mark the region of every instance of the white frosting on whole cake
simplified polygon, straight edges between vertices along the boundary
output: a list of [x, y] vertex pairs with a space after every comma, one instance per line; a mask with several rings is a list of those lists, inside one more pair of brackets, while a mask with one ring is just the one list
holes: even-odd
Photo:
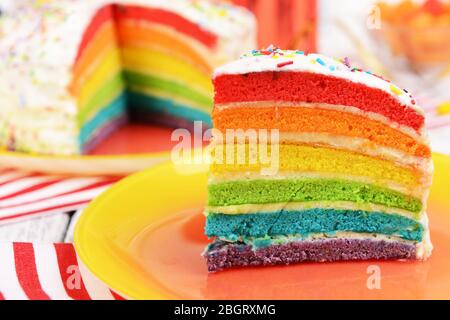
[[13, 5], [8, 6], [7, 11], [2, 7], [3, 12], [0, 18], [0, 101], [4, 108], [26, 108], [55, 109], [72, 114], [76, 112], [76, 103], [69, 93], [67, 87], [71, 80], [71, 71], [84, 30], [95, 13], [105, 1], [54, 1], [40, 5], [34, 1], [26, 0], [15, 0]]
[[208, 31], [217, 36], [219, 41], [218, 45], [217, 52], [228, 57], [237, 57], [246, 51], [256, 47], [255, 37], [256, 33], [256, 21], [253, 14], [241, 7], [225, 3], [220, 1], [189, 0], [111, 0], [109, 2], [124, 4], [149, 6], [174, 12], [197, 24], [203, 29]]
[[423, 115], [423, 110], [416, 103], [410, 94], [405, 90], [401, 89], [389, 81], [382, 78], [367, 71], [350, 67], [348, 60], [344, 61], [327, 57], [323, 55], [314, 53], [306, 53], [302, 51], [294, 50], [281, 50], [272, 46], [264, 50], [254, 50], [241, 56], [240, 59], [230, 62], [216, 69], [214, 73], [214, 77], [229, 74], [243, 74], [269, 71], [282, 72], [309, 72], [342, 78], [353, 82], [363, 84], [369, 87], [376, 88], [388, 93], [403, 105], [413, 109]]
[[2, 12], [0, 20], [0, 101], [5, 108], [52, 108], [65, 111], [72, 114], [76, 112], [76, 105], [66, 88], [71, 80], [73, 65], [85, 30], [98, 10], [108, 4], [132, 4], [164, 9], [174, 12], [197, 24], [218, 37], [217, 47], [214, 51], [220, 52], [221, 61], [237, 58], [242, 51], [251, 49], [255, 43], [255, 20], [252, 14], [243, 8], [224, 4], [218, 4], [203, 0], [66, 0], [51, 1], [20, 0], [8, 1], [0, 4]]
[[[99, 9], [109, 4], [120, 4], [141, 5], [147, 7], [164, 9], [178, 14], [218, 37], [215, 47], [204, 51], [212, 56], [207, 58], [217, 65], [236, 58], [243, 52], [255, 48], [256, 30], [256, 22], [252, 14], [244, 8], [202, 0], [1, 0], [0, 5], [0, 109], [0, 149], [8, 140], [11, 131], [18, 130], [37, 132], [47, 125], [61, 137], [54, 143], [55, 149], [51, 151], [52, 141], [37, 141], [29, 134], [20, 135], [28, 141], [19, 141], [38, 152], [46, 152], [61, 153], [57, 150], [65, 149], [65, 153], [77, 153], [77, 150], [69, 150], [79, 136], [74, 127], [78, 110], [77, 100], [69, 91], [68, 87], [72, 80], [72, 70], [86, 29]], [[35, 110], [44, 111], [49, 120], [44, 122], [43, 117], [35, 117]], [[56, 123], [62, 119], [66, 119], [67, 129]], [[44, 143], [49, 146], [43, 151], [38, 145]], [[67, 147], [61, 148], [61, 146], [67, 136]], [[45, 138], [52, 140], [52, 134]]]

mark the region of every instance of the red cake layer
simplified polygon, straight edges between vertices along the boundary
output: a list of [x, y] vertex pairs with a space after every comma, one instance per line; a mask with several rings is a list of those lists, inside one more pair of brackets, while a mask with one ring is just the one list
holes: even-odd
[[142, 20], [154, 23], [164, 24], [172, 27], [179, 32], [196, 39], [208, 47], [213, 48], [216, 44], [218, 37], [179, 15], [172, 12], [160, 9], [150, 8], [139, 6], [115, 5], [113, 4], [104, 6], [97, 12], [84, 32], [77, 54], [75, 62], [77, 62], [85, 49], [95, 35], [98, 29], [106, 22], [112, 19], [116, 20], [121, 19]]
[[116, 12], [116, 19], [129, 19], [142, 20], [171, 26], [179, 32], [196, 39], [208, 47], [213, 48], [216, 44], [217, 40], [217, 36], [186, 19], [178, 14], [165, 10], [153, 8], [147, 8], [139, 6], [118, 5]]
[[339, 78], [320, 74], [305, 72], [268, 72], [226, 75], [220, 75], [213, 80], [215, 88], [215, 104], [238, 102], [263, 101], [283, 101], [317, 103], [325, 103], [335, 105], [353, 106], [367, 112], [371, 112], [383, 115], [390, 120], [402, 125], [410, 127], [417, 131], [424, 126], [424, 117], [416, 111], [401, 104], [389, 94], [379, 89], [370, 87]]

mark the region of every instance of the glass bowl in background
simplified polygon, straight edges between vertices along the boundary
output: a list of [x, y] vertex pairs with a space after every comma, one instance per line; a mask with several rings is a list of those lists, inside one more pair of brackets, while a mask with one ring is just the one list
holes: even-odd
[[396, 58], [406, 58], [411, 65], [416, 68], [423, 68], [450, 65], [450, 2], [441, 0], [413, 1], [406, 0], [387, 4], [382, 2], [378, 4], [380, 16], [380, 28], [375, 29], [375, 35], [379, 45], [388, 47], [391, 55]]

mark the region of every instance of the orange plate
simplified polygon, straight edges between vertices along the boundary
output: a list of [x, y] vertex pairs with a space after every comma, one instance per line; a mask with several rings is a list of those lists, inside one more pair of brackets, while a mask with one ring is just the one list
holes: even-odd
[[[435, 247], [431, 258], [425, 262], [371, 261], [328, 263], [306, 263], [288, 266], [235, 269], [208, 275], [204, 259], [200, 255], [209, 240], [203, 235], [204, 220], [202, 210], [206, 197], [206, 173], [202, 172], [187, 174], [169, 163], [164, 164], [126, 178], [114, 186], [92, 203], [82, 215], [75, 232], [75, 243], [79, 256], [86, 267], [114, 290], [130, 298], [143, 299], [359, 299], [450, 299], [450, 200], [448, 196], [450, 173], [450, 158], [435, 154], [436, 175], [430, 199], [429, 208], [432, 241]], [[373, 271], [381, 274], [380, 289], [373, 288]]]

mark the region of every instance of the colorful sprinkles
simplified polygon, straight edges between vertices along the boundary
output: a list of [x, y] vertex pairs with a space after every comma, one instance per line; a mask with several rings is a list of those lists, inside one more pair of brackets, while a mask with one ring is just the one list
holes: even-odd
[[351, 65], [348, 57], [345, 57], [342, 61], [344, 65], [345, 65], [349, 68], [351, 68]]
[[316, 60], [320, 65], [325, 66], [326, 66], [326, 64], [322, 59], [318, 58]]
[[288, 60], [276, 64], [277, 68], [281, 68], [285, 66], [295, 64], [295, 60], [301, 56], [305, 57], [309, 56], [309, 59], [303, 60], [301, 61], [308, 61], [313, 65], [317, 64], [332, 72], [347, 70], [356, 73], [363, 73], [380, 79], [390, 84], [388, 89], [397, 96], [404, 96], [408, 97], [411, 104], [415, 106], [416, 102], [406, 89], [401, 89], [394, 85], [388, 80], [380, 76], [369, 71], [358, 68], [352, 66], [348, 57], [341, 59], [335, 59], [330, 62], [326, 59], [317, 56], [304, 51], [296, 50], [283, 50], [270, 44], [269, 47], [259, 50], [254, 50], [241, 56], [241, 59], [246, 58], [262, 56], [266, 56], [274, 59], [281, 58], [291, 58], [294, 60]]
[[403, 92], [402, 90], [394, 85], [391, 84], [390, 87], [391, 92], [392, 92], [397, 95], [401, 95]]
[[270, 46], [264, 49], [258, 50], [252, 50], [252, 51], [241, 56], [241, 59], [244, 58], [260, 56], [271, 56], [272, 58], [287, 57], [293, 58], [297, 55], [308, 55], [305, 52], [297, 50], [283, 50], [279, 48], [272, 45], [270, 45]]
[[293, 64], [294, 62], [293, 60], [289, 60], [289, 61], [282, 62], [277, 64], [278, 69], [279, 68], [289, 65]]

